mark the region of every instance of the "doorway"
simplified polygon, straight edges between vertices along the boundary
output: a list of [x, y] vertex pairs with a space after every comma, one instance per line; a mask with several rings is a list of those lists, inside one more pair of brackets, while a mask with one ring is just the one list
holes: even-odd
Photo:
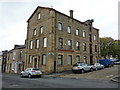
[[34, 61], [34, 68], [37, 68], [37, 58], [35, 58]]
[[93, 56], [90, 56], [90, 64], [93, 64]]

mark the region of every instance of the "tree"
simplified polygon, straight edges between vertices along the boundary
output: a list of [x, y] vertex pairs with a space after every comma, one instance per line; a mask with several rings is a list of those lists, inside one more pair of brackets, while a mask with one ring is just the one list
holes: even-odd
[[112, 55], [115, 59], [115, 57], [119, 57], [120, 53], [120, 45], [118, 44], [118, 40], [114, 40], [113, 38], [109, 37], [103, 37], [105, 38], [100, 38], [100, 48], [101, 56], [105, 58], [110, 57]]

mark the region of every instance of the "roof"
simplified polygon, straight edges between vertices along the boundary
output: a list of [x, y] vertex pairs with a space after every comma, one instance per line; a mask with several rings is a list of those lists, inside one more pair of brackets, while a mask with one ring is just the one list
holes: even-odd
[[25, 45], [16, 45], [15, 44], [14, 49], [21, 49], [25, 48]]
[[[86, 23], [86, 21], [90, 21], [90, 22], [94, 19], [90, 20], [86, 20], [85, 22], [82, 22], [74, 18], [67, 15], [56, 10], [52, 8], [46, 7], [44, 7], [38, 6], [32, 14], [27, 21], [28, 23], [29, 21], [37, 10], [40, 8], [52, 10], [67, 17], [72, 19], [78, 22], [87, 26], [89, 25]], [[99, 29], [93, 27], [93, 29], [95, 29], [99, 31]]]

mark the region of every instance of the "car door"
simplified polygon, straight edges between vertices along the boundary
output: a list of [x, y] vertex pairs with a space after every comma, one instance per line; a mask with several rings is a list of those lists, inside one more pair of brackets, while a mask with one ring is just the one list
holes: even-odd
[[25, 70], [24, 75], [24, 76], [28, 76], [29, 73], [31, 69], [29, 68]]
[[85, 71], [88, 71], [89, 70], [89, 66], [86, 64], [84, 64]]

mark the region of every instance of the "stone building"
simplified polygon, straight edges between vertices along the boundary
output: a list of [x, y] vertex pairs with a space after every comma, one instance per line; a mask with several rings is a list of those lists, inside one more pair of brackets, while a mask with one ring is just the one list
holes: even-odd
[[8, 51], [6, 50], [1, 52], [0, 53], [0, 72], [5, 72], [6, 70], [6, 66], [7, 54]]
[[10, 50], [7, 54], [7, 71], [6, 72], [18, 73], [22, 71], [23, 69], [24, 71], [24, 67], [25, 55], [25, 45], [16, 45], [15, 44], [14, 49]]
[[34, 67], [39, 68], [44, 72], [60, 72], [66, 70], [71, 70], [72, 65], [76, 63], [77, 62], [83, 62], [88, 63], [88, 64], [97, 62], [97, 60], [99, 56], [99, 30], [93, 27], [92, 24], [94, 22], [93, 18], [92, 20], [87, 20], [84, 22], [82, 22], [73, 18], [73, 10], [70, 10], [70, 16], [64, 14], [52, 8], [42, 7], [38, 6], [28, 20], [26, 44], [26, 55], [25, 68], [30, 67]]

